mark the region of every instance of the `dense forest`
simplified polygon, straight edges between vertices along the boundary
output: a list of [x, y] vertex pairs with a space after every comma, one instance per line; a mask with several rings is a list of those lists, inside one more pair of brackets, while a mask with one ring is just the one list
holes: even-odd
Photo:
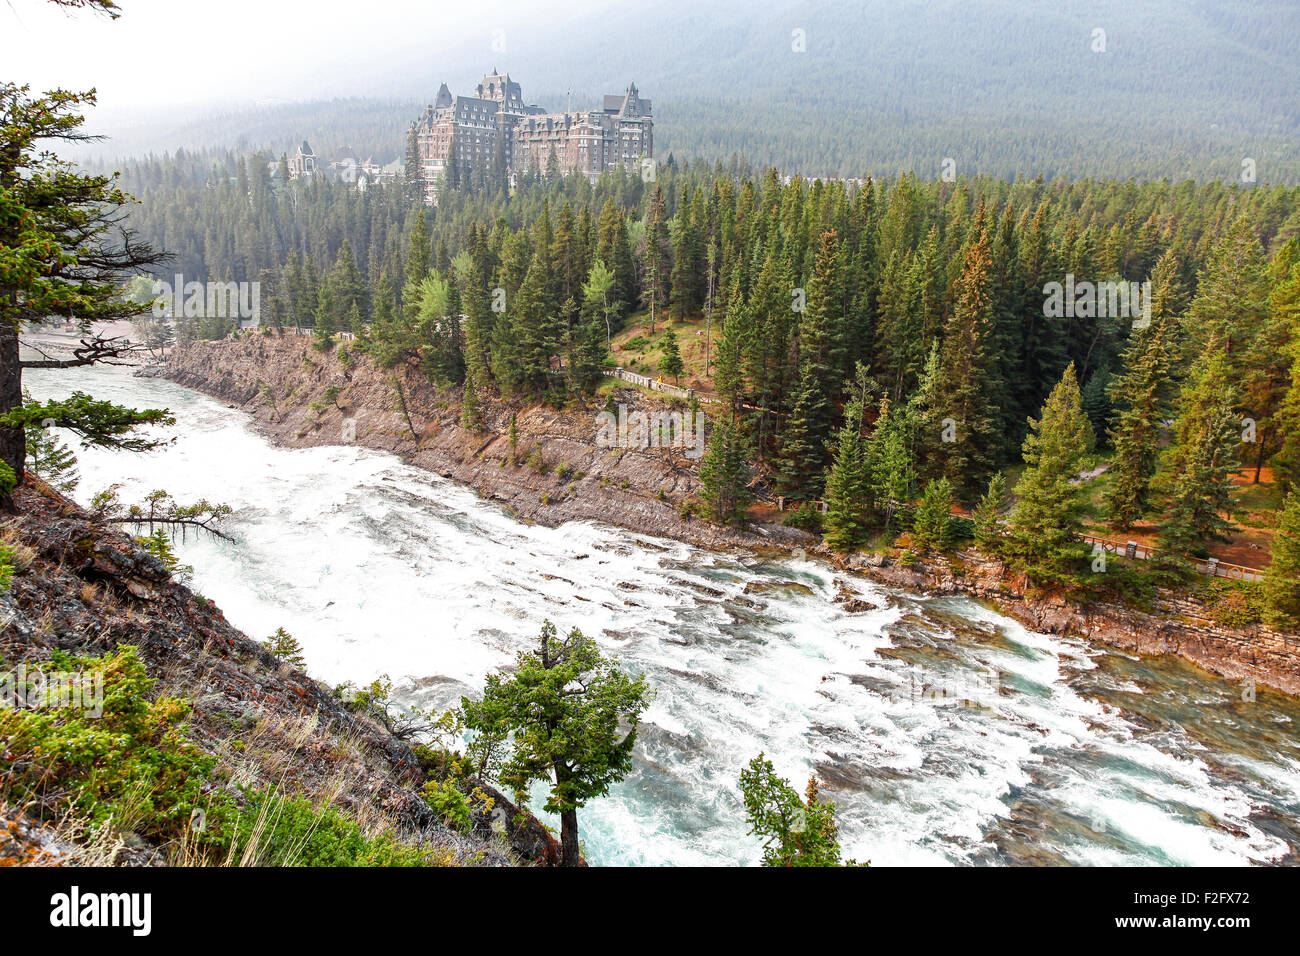
[[[1065, 527], [1073, 492], [1066, 486], [1097, 446], [1113, 456], [1108, 521], [1124, 529], [1160, 508], [1184, 523], [1162, 529], [1162, 540], [1192, 557], [1226, 528], [1229, 473], [1242, 462], [1289, 483], [1300, 466], [1300, 391], [1293, 365], [1300, 273], [1300, 188], [1092, 181], [821, 181], [702, 163], [663, 166], [651, 182], [630, 175], [525, 177], [513, 191], [483, 187], [448, 191], [438, 209], [414, 204], [400, 185], [362, 191], [325, 181], [287, 182], [264, 154], [209, 166], [201, 156], [151, 161], [128, 170], [125, 183], [144, 200], [134, 218], [144, 237], [173, 252], [185, 277], [263, 281], [263, 325], [311, 327], [325, 349], [339, 330], [354, 333], [381, 364], [418, 363], [436, 383], [465, 387], [466, 423], [474, 424], [477, 403], [497, 397], [563, 403], [591, 393], [618, 331], [634, 326], [664, 354], [657, 369], [676, 378], [683, 373], [673, 323], [709, 315], [711, 367], [691, 370], [696, 384], [732, 408], [714, 433], [706, 473], [721, 520], [740, 520], [752, 466], [777, 494], [795, 502], [828, 501], [832, 539], [848, 550], [916, 501], [947, 513], [949, 499], [974, 504], [1004, 470], [1025, 468], [1016, 495], [1023, 501], [1037, 455], [1048, 455], [1056, 471], [1042, 495], [1056, 498], [1024, 540], [1033, 553]], [[1119, 313], [1102, 297], [1051, 312], [1050, 285], [1113, 281], [1150, 283], [1142, 314]], [[232, 319], [182, 319], [183, 336], [222, 337], [232, 329]]]

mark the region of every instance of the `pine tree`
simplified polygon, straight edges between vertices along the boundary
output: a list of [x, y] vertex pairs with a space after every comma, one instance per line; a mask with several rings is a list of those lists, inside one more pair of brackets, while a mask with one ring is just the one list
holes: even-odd
[[[1285, 393], [1276, 416], [1279, 449], [1275, 456], [1275, 473], [1284, 487], [1294, 487], [1300, 479], [1300, 333], [1294, 335], [1285, 356], [1289, 363], [1289, 375]], [[1288, 274], [1279, 277], [1271, 298], [1271, 308], [1276, 321], [1285, 323], [1292, 329], [1300, 329], [1300, 260], [1292, 265]]]
[[997, 555], [1001, 554], [1002, 534], [1002, 513], [1006, 504], [1006, 480], [1004, 474], [1000, 472], [991, 477], [986, 493], [975, 510], [973, 517], [975, 542], [978, 548], [987, 555]]
[[717, 343], [713, 375], [713, 382], [717, 395], [731, 406], [733, 412], [738, 411], [744, 389], [743, 356], [746, 320], [745, 306], [738, 277], [733, 280], [723, 321], [722, 330]]
[[899, 508], [911, 500], [916, 479], [912, 450], [915, 438], [915, 415], [909, 406], [891, 404], [887, 397], [882, 403], [867, 450], [867, 458], [871, 491], [886, 534], [896, 531]]
[[671, 375], [676, 383], [684, 370], [684, 364], [678, 347], [676, 333], [670, 328], [666, 328], [660, 340], [660, 348], [662, 353], [657, 365], [659, 372], [664, 375]]
[[739, 429], [733, 422], [725, 421], [714, 426], [708, 449], [699, 469], [699, 477], [705, 502], [714, 521], [723, 524], [743, 526], [745, 519], [745, 510], [752, 498], [748, 485], [750, 478], [749, 457], [750, 451]]
[[266, 641], [258, 642], [276, 658], [294, 667], [303, 668], [305, 664], [304, 650], [300, 642], [280, 626]]
[[940, 443], [934, 451], [942, 456], [943, 472], [961, 497], [971, 495], [982, 485], [1000, 454], [1000, 441], [996, 410], [990, 399], [994, 371], [989, 349], [993, 332], [993, 304], [990, 277], [991, 263], [987, 233], [982, 232], [969, 251], [958, 284], [957, 302], [946, 330], [942, 347], [937, 416], [944, 427], [940, 434], [925, 436], [931, 441]]
[[844, 424], [839, 433], [835, 454], [826, 485], [826, 512], [823, 518], [826, 544], [835, 551], [847, 553], [858, 549], [867, 543], [871, 513], [871, 492], [865, 441], [862, 436], [863, 407], [861, 400], [855, 397], [846, 408]]
[[935, 550], [944, 550], [950, 545], [949, 521], [952, 504], [952, 485], [945, 477], [929, 481], [916, 510], [911, 537], [914, 548], [923, 554]]
[[79, 480], [76, 455], [51, 429], [35, 428], [27, 430], [27, 471], [66, 494], [72, 494]]
[[669, 250], [669, 239], [661, 187], [657, 184], [652, 194], [645, 235], [646, 243], [645, 275], [646, 279], [645, 297], [650, 313], [649, 333], [654, 334], [656, 317], [667, 305], [669, 298], [669, 284], [671, 265]]
[[1215, 339], [1193, 368], [1179, 398], [1171, 446], [1166, 450], [1156, 482], [1168, 497], [1165, 520], [1160, 524], [1160, 568], [1175, 574], [1188, 571], [1188, 560], [1201, 555], [1210, 540], [1226, 540], [1233, 523], [1223, 516], [1233, 508], [1232, 473], [1240, 466], [1235, 453], [1241, 437], [1240, 419], [1234, 410], [1234, 392], [1225, 346]]
[[1170, 415], [1173, 393], [1172, 366], [1175, 354], [1173, 319], [1171, 313], [1177, 294], [1174, 258], [1167, 256], [1161, 260], [1153, 279], [1151, 324], [1137, 331], [1124, 358], [1126, 371], [1112, 382], [1111, 393], [1114, 402], [1122, 408], [1111, 433], [1114, 452], [1111, 469], [1116, 482], [1106, 499], [1111, 522], [1127, 531], [1150, 509], [1151, 483], [1158, 466], [1161, 422]]
[[799, 325], [798, 344], [800, 365], [795, 404], [783, 428], [779, 484], [787, 496], [799, 500], [816, 499], [822, 492], [827, 445], [831, 436], [833, 409], [830, 397], [842, 376], [839, 365], [843, 357], [839, 334], [842, 329], [840, 262], [838, 236], [833, 230], [819, 236], [814, 273], [809, 285], [806, 308]]
[[1292, 491], [1286, 496], [1283, 506], [1277, 517], [1277, 526], [1271, 545], [1271, 561], [1265, 572], [1263, 588], [1269, 622], [1280, 626], [1293, 627], [1300, 625], [1300, 492]]
[[1072, 362], [1044, 405], [1038, 421], [1030, 420], [1030, 432], [1023, 443], [1024, 471], [1016, 489], [1017, 500], [1009, 516], [1004, 551], [1039, 580], [1060, 583], [1067, 581], [1072, 563], [1085, 553], [1077, 541], [1086, 505], [1086, 487], [1074, 480], [1085, 466], [1094, 446], [1094, 435], [1085, 413]]
[[1200, 356], [1211, 342], [1216, 342], [1229, 361], [1234, 380], [1244, 379], [1251, 340], [1265, 324], [1268, 308], [1268, 288], [1265, 258], [1253, 227], [1246, 216], [1242, 214], [1212, 248], [1207, 265], [1198, 273], [1196, 294], [1186, 317], [1186, 341], [1191, 357]]

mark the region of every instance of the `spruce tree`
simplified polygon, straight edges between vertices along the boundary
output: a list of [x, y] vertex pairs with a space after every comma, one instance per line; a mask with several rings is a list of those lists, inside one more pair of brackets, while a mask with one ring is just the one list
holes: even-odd
[[991, 263], [987, 233], [981, 233], [969, 251], [959, 280], [956, 305], [947, 326], [942, 347], [937, 416], [942, 427], [938, 434], [924, 436], [936, 444], [935, 453], [941, 457], [943, 473], [961, 497], [971, 496], [984, 483], [1000, 453], [998, 415], [990, 397], [995, 375], [990, 349], [994, 330], [993, 301], [990, 279]]
[[928, 482], [916, 510], [911, 536], [912, 543], [915, 549], [924, 554], [934, 550], [944, 551], [950, 544], [949, 521], [952, 504], [952, 485], [945, 477]]
[[819, 237], [814, 275], [809, 284], [806, 310], [799, 325], [798, 342], [800, 364], [795, 404], [784, 426], [778, 483], [787, 496], [799, 500], [816, 499], [822, 492], [827, 451], [834, 410], [830, 398], [837, 382], [842, 381], [839, 365], [843, 355], [840, 339], [842, 328], [840, 262], [838, 238], [835, 232], [829, 231]]
[[669, 238], [661, 186], [656, 185], [652, 194], [645, 233], [646, 245], [645, 268], [646, 287], [644, 293], [649, 313], [649, 333], [654, 335], [656, 318], [668, 304], [668, 298], [671, 263], [669, 251]]
[[980, 551], [988, 555], [996, 556], [1001, 553], [1002, 535], [1002, 513], [1006, 503], [1006, 478], [1000, 471], [991, 478], [986, 492], [974, 512], [973, 518], [975, 542]]
[[699, 475], [703, 497], [714, 521], [723, 524], [743, 526], [745, 519], [745, 509], [753, 498], [747, 487], [750, 479], [749, 448], [736, 424], [730, 420], [716, 424], [710, 438], [708, 450], [700, 466]]
[[677, 382], [684, 369], [684, 364], [678, 347], [676, 333], [670, 328], [666, 328], [660, 340], [661, 356], [657, 364], [658, 371], [663, 375], [668, 375], [673, 377], [674, 382]]
[[912, 448], [915, 440], [915, 415], [909, 406], [891, 404], [886, 397], [882, 403], [867, 450], [867, 458], [871, 491], [884, 531], [889, 534], [896, 530], [900, 508], [911, 500], [916, 479]]
[[1151, 507], [1151, 483], [1158, 466], [1162, 422], [1170, 415], [1173, 390], [1172, 366], [1175, 354], [1173, 318], [1170, 313], [1177, 295], [1174, 259], [1162, 259], [1153, 278], [1151, 323], [1137, 331], [1124, 358], [1125, 372], [1111, 383], [1112, 399], [1121, 409], [1111, 433], [1114, 449], [1111, 470], [1116, 478], [1106, 502], [1110, 520], [1119, 528], [1129, 530]]
[[1066, 583], [1073, 563], [1087, 552], [1077, 541], [1086, 507], [1086, 488], [1074, 480], [1087, 463], [1095, 440], [1085, 412], [1072, 362], [1044, 405], [1038, 420], [1029, 420], [1030, 431], [1023, 444], [1024, 471], [1016, 487], [1017, 500], [1010, 513], [1004, 547], [1006, 553], [1040, 581]]
[[27, 435], [27, 471], [66, 494], [72, 494], [79, 480], [76, 455], [50, 428], [31, 428]]
[[1294, 627], [1300, 624], [1300, 492], [1292, 491], [1286, 497], [1277, 518], [1277, 526], [1271, 545], [1271, 561], [1265, 573], [1263, 588], [1269, 622], [1279, 626]]
[[846, 409], [844, 423], [839, 433], [834, 459], [827, 480], [825, 493], [827, 509], [823, 519], [826, 544], [835, 551], [846, 553], [859, 549], [867, 542], [871, 515], [871, 491], [865, 441], [862, 436], [863, 409], [861, 400], [855, 397]]
[[1232, 509], [1233, 497], [1232, 473], [1240, 466], [1235, 452], [1241, 437], [1240, 418], [1234, 410], [1234, 391], [1225, 346], [1216, 338], [1194, 366], [1180, 394], [1172, 442], [1164, 456], [1156, 482], [1168, 497], [1165, 520], [1160, 524], [1159, 565], [1168, 572], [1186, 573], [1189, 560], [1203, 554], [1206, 544], [1213, 540], [1226, 540], [1233, 523], [1224, 515]]

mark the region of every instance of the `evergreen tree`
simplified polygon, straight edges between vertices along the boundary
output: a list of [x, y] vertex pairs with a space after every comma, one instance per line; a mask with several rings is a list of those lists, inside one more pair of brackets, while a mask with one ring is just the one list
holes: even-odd
[[741, 526], [745, 523], [745, 511], [752, 498], [748, 486], [751, 475], [748, 461], [750, 451], [739, 430], [733, 422], [725, 421], [715, 425], [711, 435], [708, 450], [700, 465], [699, 476], [703, 498], [709, 510], [712, 520], [722, 524]]
[[758, 836], [764, 840], [763, 865], [771, 867], [837, 867], [842, 865], [834, 803], [821, 800], [815, 778], [810, 778], [803, 800], [787, 780], [776, 774], [774, 766], [760, 752], [740, 774], [740, 786], [744, 799], [750, 834]]
[[43, 480], [65, 494], [72, 494], [79, 480], [76, 454], [49, 429], [36, 428], [29, 430], [27, 437], [27, 470], [33, 475]]
[[928, 482], [916, 510], [911, 537], [913, 546], [923, 554], [935, 550], [944, 551], [950, 544], [949, 521], [952, 504], [952, 485], [945, 477]]
[[1068, 579], [1072, 564], [1087, 552], [1077, 541], [1086, 507], [1086, 488], [1075, 480], [1093, 451], [1094, 435], [1085, 413], [1072, 362], [1043, 406], [1039, 419], [1030, 421], [1030, 431], [1023, 444], [1025, 469], [1016, 488], [1017, 500], [1010, 513], [1004, 547], [1006, 553], [1039, 580], [1063, 584]]
[[684, 370], [684, 364], [678, 347], [676, 333], [670, 328], [666, 328], [660, 340], [661, 356], [657, 364], [657, 368], [662, 375], [671, 375], [676, 383]]
[[601, 654], [596, 644], [575, 628], [561, 641], [552, 622], [545, 620], [536, 650], [518, 654], [517, 666], [508, 677], [488, 676], [481, 700], [461, 699], [467, 728], [509, 742], [510, 756], [500, 772], [500, 780], [524, 795], [532, 782], [545, 779], [551, 786], [545, 808], [561, 817], [562, 865], [575, 866], [581, 864], [577, 810], [624, 777], [631, 768], [639, 721], [652, 696], [644, 677], [631, 678]]
[[866, 444], [862, 436], [863, 409], [861, 400], [855, 397], [846, 408], [844, 423], [840, 431], [833, 461], [826, 484], [827, 509], [823, 519], [826, 544], [835, 551], [846, 553], [859, 549], [867, 542], [871, 515], [871, 493]]
[[942, 428], [939, 434], [926, 436], [929, 440], [940, 443], [935, 450], [942, 458], [943, 473], [961, 497], [972, 495], [985, 481], [1000, 453], [998, 417], [990, 398], [994, 372], [989, 350], [993, 329], [993, 301], [990, 280], [991, 263], [987, 233], [981, 233], [969, 251], [958, 284], [957, 301], [943, 339], [937, 413]]
[[827, 449], [833, 421], [831, 398], [837, 382], [842, 381], [839, 364], [843, 357], [839, 334], [842, 329], [841, 299], [842, 285], [838, 277], [840, 262], [838, 235], [829, 230], [819, 238], [813, 277], [809, 284], [807, 306], [799, 325], [798, 342], [800, 365], [795, 404], [784, 426], [778, 483], [787, 496], [797, 500], [810, 500], [819, 497], [823, 486]]
[[646, 243], [645, 266], [646, 285], [644, 293], [649, 313], [649, 333], [654, 335], [656, 316], [667, 305], [671, 264], [669, 253], [669, 239], [663, 198], [660, 186], [656, 184], [651, 200], [645, 235]]
[[[63, 402], [47, 403], [44, 415], [40, 405], [24, 405], [22, 372], [31, 368], [68, 369], [114, 359], [132, 348], [92, 332], [93, 323], [126, 320], [149, 310], [121, 294], [128, 275], [160, 266], [164, 259], [121, 223], [130, 198], [118, 187], [115, 176], [90, 175], [59, 159], [45, 146], [50, 141], [85, 140], [79, 108], [94, 104], [94, 96], [57, 91], [33, 100], [25, 87], [0, 81], [0, 453], [0, 461], [13, 473], [15, 486], [22, 483], [27, 456], [26, 429], [48, 417], [95, 443], [152, 448], [159, 443], [126, 438], [138, 424], [171, 420], [164, 410], [135, 411], [92, 400], [80, 392]], [[83, 334], [82, 345], [70, 359], [22, 359], [19, 346], [19, 330], [53, 315], [70, 317]], [[12, 487], [0, 489], [0, 506], [9, 507]]]
[[1235, 453], [1241, 436], [1240, 418], [1234, 410], [1234, 392], [1225, 346], [1213, 339], [1190, 373], [1180, 395], [1172, 442], [1163, 458], [1156, 482], [1168, 497], [1165, 520], [1160, 525], [1159, 561], [1164, 570], [1174, 573], [1186, 572], [1188, 560], [1204, 553], [1205, 545], [1212, 540], [1226, 540], [1232, 522], [1223, 516], [1231, 510], [1233, 502], [1232, 473], [1240, 466]]
[[1171, 309], [1176, 297], [1174, 260], [1167, 257], [1162, 259], [1153, 280], [1153, 302], [1151, 322], [1135, 335], [1124, 358], [1125, 372], [1114, 380], [1111, 387], [1112, 399], [1121, 409], [1111, 435], [1114, 451], [1111, 469], [1116, 479], [1106, 501], [1111, 522], [1126, 531], [1149, 510], [1151, 482], [1158, 466], [1161, 424], [1170, 414], [1173, 390], [1172, 367], [1175, 353]]
[[1004, 474], [1000, 472], [991, 477], [986, 493], [975, 510], [973, 517], [975, 542], [980, 551], [988, 555], [998, 556], [1001, 552], [1002, 534], [1002, 514], [1006, 504], [1006, 480]]
[[880, 412], [867, 451], [867, 465], [870, 477], [871, 491], [885, 531], [889, 535], [896, 531], [899, 508], [911, 500], [916, 479], [912, 448], [915, 441], [915, 415], [909, 407], [890, 403], [887, 397], [882, 402]]
[[1270, 623], [1293, 628], [1300, 624], [1300, 493], [1293, 491], [1286, 496], [1283, 506], [1277, 517], [1277, 527], [1271, 543], [1271, 561], [1265, 572], [1263, 590]]

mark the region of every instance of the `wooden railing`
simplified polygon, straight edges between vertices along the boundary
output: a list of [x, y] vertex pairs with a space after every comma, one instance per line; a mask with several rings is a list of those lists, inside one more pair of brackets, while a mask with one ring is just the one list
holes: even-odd
[[[664, 392], [688, 399], [694, 398], [700, 403], [714, 405], [723, 405], [727, 404], [723, 399], [697, 392], [693, 389], [674, 385], [617, 367], [601, 369], [603, 375], [623, 380], [651, 390]], [[742, 402], [740, 407], [747, 410], [777, 414], [768, 409], [755, 405]]]
[[[1197, 571], [1204, 574], [1236, 580], [1263, 580], [1263, 574], [1260, 570], [1228, 563], [1212, 557], [1208, 559], [1199, 559], [1193, 563]], [[1100, 547], [1104, 550], [1130, 559], [1149, 560], [1154, 557], [1156, 550], [1148, 545], [1143, 545], [1131, 540], [1123, 542], [1094, 535], [1084, 534], [1080, 538], [1086, 542]]]

